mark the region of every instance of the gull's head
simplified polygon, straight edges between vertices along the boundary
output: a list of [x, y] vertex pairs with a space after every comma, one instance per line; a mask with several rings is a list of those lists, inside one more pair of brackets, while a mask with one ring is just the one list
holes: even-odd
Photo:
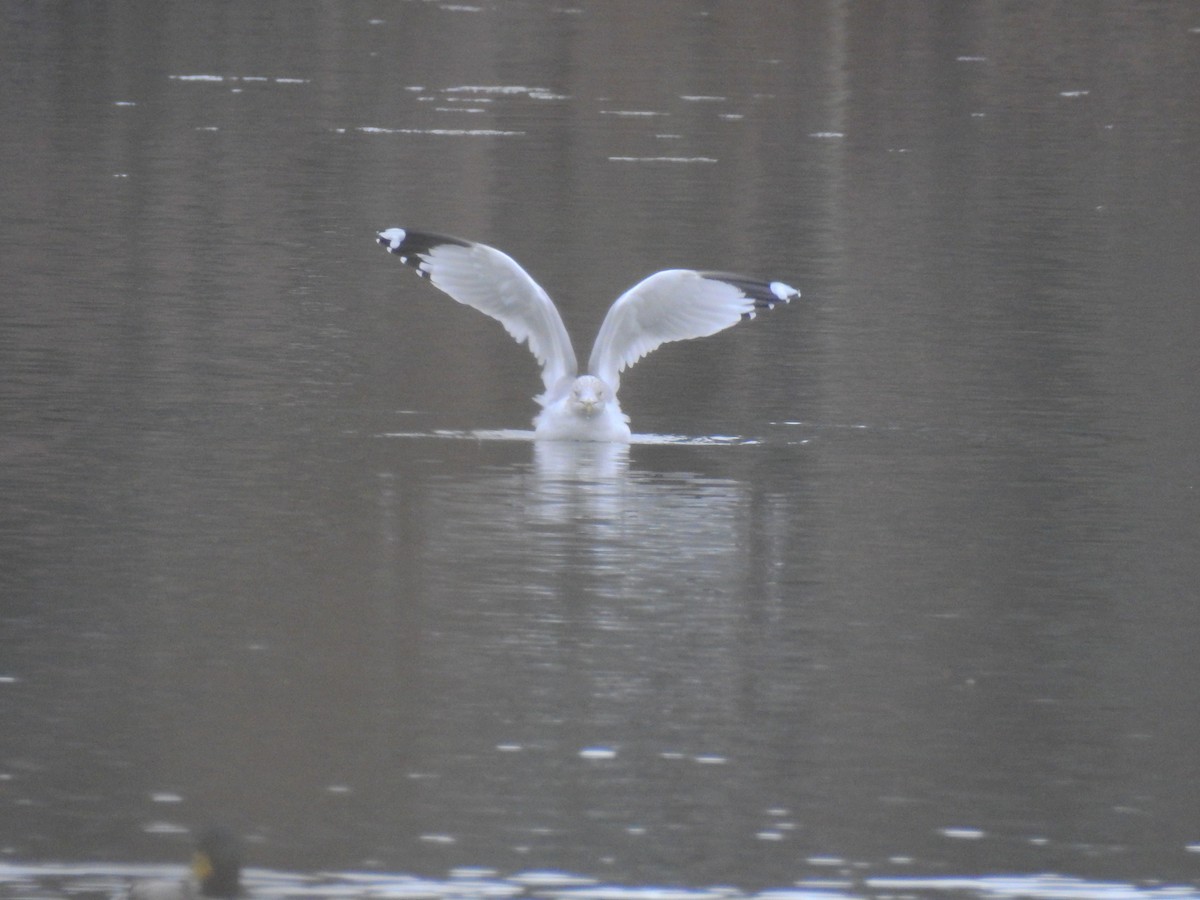
[[569, 400], [569, 405], [573, 412], [585, 418], [593, 418], [604, 410], [606, 403], [611, 397], [611, 391], [606, 383], [599, 378], [589, 375], [577, 377], [572, 385]]

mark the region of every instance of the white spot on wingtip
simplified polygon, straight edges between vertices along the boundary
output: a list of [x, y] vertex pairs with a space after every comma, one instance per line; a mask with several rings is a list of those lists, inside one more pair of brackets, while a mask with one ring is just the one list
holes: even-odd
[[771, 291], [776, 297], [785, 302], [789, 302], [792, 298], [800, 296], [800, 291], [784, 283], [776, 281], [770, 283], [769, 287]]
[[388, 242], [388, 249], [394, 253], [405, 239], [406, 233], [404, 229], [393, 227], [379, 232], [379, 238]]

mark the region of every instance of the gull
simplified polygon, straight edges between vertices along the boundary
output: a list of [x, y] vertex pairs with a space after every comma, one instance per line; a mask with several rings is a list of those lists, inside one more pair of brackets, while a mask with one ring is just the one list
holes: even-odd
[[534, 440], [631, 442], [630, 422], [617, 401], [621, 372], [664, 343], [712, 335], [801, 294], [787, 284], [719, 272], [672, 269], [656, 272], [630, 288], [615, 301], [602, 322], [584, 374], [580, 374], [572, 344], [556, 306], [542, 287], [512, 258], [491, 246], [455, 237], [394, 227], [378, 232], [377, 242], [450, 297], [499, 321], [516, 341], [526, 343], [542, 368], [543, 393], [534, 398], [543, 408], [534, 420]]

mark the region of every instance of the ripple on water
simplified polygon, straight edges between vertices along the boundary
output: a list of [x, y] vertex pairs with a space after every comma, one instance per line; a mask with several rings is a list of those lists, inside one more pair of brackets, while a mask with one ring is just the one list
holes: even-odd
[[[503, 429], [450, 430], [436, 429], [428, 432], [387, 432], [380, 435], [386, 438], [409, 439], [426, 439], [533, 442], [535, 433], [531, 430]], [[688, 436], [665, 434], [644, 434], [634, 433], [631, 443], [637, 445], [699, 445], [703, 446], [726, 445], [755, 445], [762, 442], [757, 439], [733, 435]]]

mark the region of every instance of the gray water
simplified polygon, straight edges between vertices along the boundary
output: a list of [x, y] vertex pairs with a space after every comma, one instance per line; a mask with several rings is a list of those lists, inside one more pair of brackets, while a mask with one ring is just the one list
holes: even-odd
[[[0, 8], [0, 854], [0, 897], [87, 893], [134, 868], [185, 859], [191, 830], [216, 819], [237, 828], [260, 870], [426, 876], [457, 897], [474, 875], [522, 892], [545, 870], [632, 889], [827, 889], [830, 896], [975, 896], [1152, 896], [1154, 884], [1200, 885], [1200, 381], [1195, 344], [1200, 328], [1200, 7], [1187, 3], [492, 2], [4, 3]], [[557, 301], [582, 356], [611, 299], [647, 273], [674, 265], [743, 272], [796, 285], [803, 299], [715, 337], [661, 348], [625, 375], [621, 403], [647, 441], [622, 449], [499, 440], [529, 426], [540, 385], [534, 360], [492, 321], [438, 293], [373, 244], [375, 231], [395, 224], [486, 240], [520, 260]]]

